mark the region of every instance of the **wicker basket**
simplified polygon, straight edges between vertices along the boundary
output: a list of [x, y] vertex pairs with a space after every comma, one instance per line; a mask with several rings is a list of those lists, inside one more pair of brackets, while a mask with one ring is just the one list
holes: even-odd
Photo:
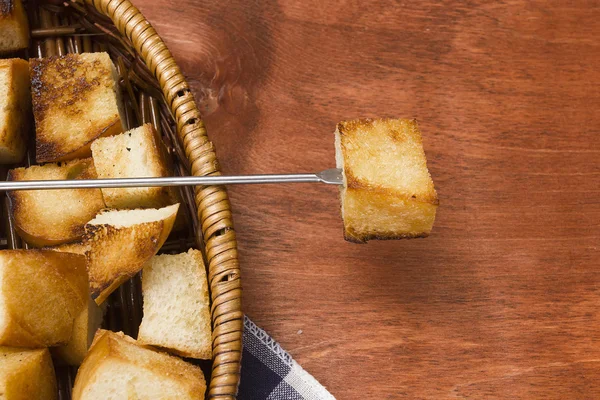
[[[26, 53], [17, 55], [23, 57], [44, 57], [69, 53], [108, 51], [117, 67], [126, 107], [126, 127], [131, 128], [150, 121], [160, 133], [171, 153], [177, 174], [201, 176], [219, 174], [219, 164], [187, 82], [164, 43], [144, 16], [127, 0], [86, 0], [86, 4], [79, 2], [33, 2], [27, 3], [33, 47]], [[207, 398], [235, 399], [240, 378], [243, 320], [241, 308], [241, 287], [235, 235], [228, 197], [224, 187], [198, 187], [181, 189], [189, 224], [188, 231], [170, 238], [160, 252], [184, 252], [190, 247], [200, 248], [206, 256], [212, 303], [213, 341], [213, 365], [199, 363], [210, 381]], [[142, 301], [140, 279], [138, 275], [122, 286], [110, 296], [103, 327], [136, 337], [142, 314]], [[2, 248], [18, 248], [25, 246], [16, 234], [8, 215], [7, 202], [4, 198]], [[60, 399], [69, 399], [76, 372], [73, 368], [57, 367]], [[31, 151], [28, 155], [29, 164], [35, 159]]]

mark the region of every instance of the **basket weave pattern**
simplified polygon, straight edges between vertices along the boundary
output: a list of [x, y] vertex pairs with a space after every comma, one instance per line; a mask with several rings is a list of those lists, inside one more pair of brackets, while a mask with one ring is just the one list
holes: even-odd
[[[134, 119], [140, 123], [151, 122], [163, 136], [167, 145], [180, 162], [175, 164], [176, 173], [203, 176], [220, 174], [218, 160], [187, 82], [165, 44], [144, 16], [127, 0], [85, 0], [86, 6], [76, 3], [65, 3], [67, 7], [28, 3], [34, 45], [32, 57], [50, 56], [83, 51], [109, 51], [113, 59], [118, 56], [117, 68], [129, 91], [130, 107], [126, 110], [127, 120], [124, 125], [130, 128]], [[182, 251], [193, 245], [202, 249], [208, 263], [208, 277], [212, 303], [211, 310], [213, 329], [213, 357], [211, 377], [207, 398], [224, 399], [235, 399], [239, 382], [242, 347], [243, 314], [241, 310], [241, 284], [236, 239], [228, 197], [225, 189], [219, 186], [184, 188], [181, 193], [185, 203], [190, 225], [190, 239], [180, 238], [165, 244], [166, 251]], [[138, 276], [125, 284], [109, 298], [109, 310], [104, 326], [110, 329], [119, 329], [134, 335], [141, 319], [141, 284]], [[114, 32], [88, 20], [78, 20], [71, 15], [65, 17], [61, 12], [66, 8], [76, 9], [83, 17], [93, 12], [92, 8], [110, 19], [123, 37], [116, 37]], [[123, 48], [107, 47], [105, 42], [90, 40], [90, 36], [69, 35], [75, 33], [62, 26], [76, 24], [95, 34], [101, 34], [126, 44]], [[68, 399], [74, 378], [74, 369], [58, 368], [59, 395], [61, 399]], [[7, 228], [5, 245], [9, 248], [22, 247], [6, 211], [3, 218]], [[127, 54], [127, 47], [135, 49], [135, 54]], [[134, 95], [131, 86], [135, 86], [139, 95]]]
[[[195, 192], [195, 201], [199, 220], [204, 240], [209, 269], [209, 283], [211, 291], [213, 328], [213, 348], [214, 358], [209, 397], [232, 397], [236, 394], [240, 369], [242, 332], [241, 291], [240, 274], [235, 234], [233, 227], [231, 211], [226, 191], [221, 187], [196, 187]], [[187, 82], [167, 47], [151, 25], [129, 0], [86, 0], [99, 11], [111, 19], [119, 31], [131, 41], [153, 75], [157, 78], [166, 101], [175, 117], [179, 139], [190, 163], [191, 172], [194, 176], [219, 175], [219, 164]]]

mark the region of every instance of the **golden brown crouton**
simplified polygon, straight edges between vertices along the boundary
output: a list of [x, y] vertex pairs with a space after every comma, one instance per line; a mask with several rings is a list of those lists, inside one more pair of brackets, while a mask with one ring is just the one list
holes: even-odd
[[107, 398], [107, 392], [111, 394], [112, 398], [145, 400], [156, 399], [178, 399], [183, 400], [204, 399], [206, 383], [201, 369], [178, 358], [140, 344], [130, 337], [125, 335], [121, 332], [116, 333], [104, 330], [99, 330], [87, 355], [77, 374], [73, 390], [73, 400], [103, 400]]
[[[10, 201], [10, 209], [14, 219], [17, 232], [28, 243], [36, 247], [49, 246], [75, 241], [84, 235], [84, 225], [96, 215], [105, 206], [100, 189], [62, 189], [60, 190], [33, 190], [13, 191], [8, 193]], [[97, 178], [92, 159], [75, 160], [63, 163], [13, 169], [9, 171], [8, 179], [15, 181], [38, 180], [91, 179]]]
[[68, 343], [72, 334], [74, 321], [86, 305], [89, 297], [88, 277], [86, 269], [86, 258], [80, 255], [41, 250], [0, 250], [0, 345], [5, 346], [32, 347], [43, 347], [54, 346]]
[[89, 157], [91, 153], [90, 147], [92, 142], [100, 137], [122, 133], [120, 92], [115, 68], [107, 53], [84, 53], [30, 60], [31, 90], [36, 129], [36, 161], [41, 162], [62, 161], [78, 158]]
[[3, 400], [17, 399], [40, 400], [53, 400], [57, 398], [57, 386], [54, 369], [51, 357], [48, 349], [30, 349], [14, 347], [0, 347], [0, 395]]
[[337, 166], [344, 171], [344, 185], [341, 189], [342, 215], [344, 223], [344, 233], [347, 240], [360, 243], [372, 239], [393, 239], [423, 237], [427, 237], [432, 228], [438, 204], [437, 194], [427, 167], [420, 132], [415, 120], [401, 119], [362, 119], [338, 123], [336, 134], [336, 154]]

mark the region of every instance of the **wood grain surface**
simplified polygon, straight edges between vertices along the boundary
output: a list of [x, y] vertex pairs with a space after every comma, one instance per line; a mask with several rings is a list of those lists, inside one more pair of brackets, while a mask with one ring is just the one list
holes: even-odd
[[317, 171], [334, 165], [333, 131], [338, 120], [368, 116], [416, 117], [420, 122], [430, 169], [441, 200], [437, 221], [430, 239], [355, 245], [343, 242], [337, 188], [315, 185], [230, 187], [242, 261], [245, 311], [339, 399], [448, 399], [459, 398], [514, 399], [600, 399], [600, 89], [600, 3], [593, 1], [480, 1], [360, 2], [207, 0], [197, 1], [144, 0], [137, 3], [166, 41], [193, 87], [226, 174]]

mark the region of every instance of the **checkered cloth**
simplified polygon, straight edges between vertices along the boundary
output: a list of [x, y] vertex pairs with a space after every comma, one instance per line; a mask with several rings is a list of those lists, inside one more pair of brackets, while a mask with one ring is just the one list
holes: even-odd
[[307, 372], [299, 366], [285, 350], [263, 330], [259, 328], [249, 319], [245, 316], [244, 323], [243, 347], [241, 381], [238, 396], [238, 400], [336, 400], [333, 396]]

